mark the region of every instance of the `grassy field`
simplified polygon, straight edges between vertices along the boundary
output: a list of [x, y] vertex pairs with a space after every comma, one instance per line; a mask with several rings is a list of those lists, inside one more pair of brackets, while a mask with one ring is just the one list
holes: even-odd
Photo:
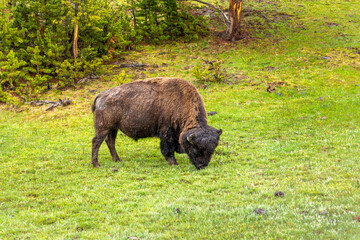
[[[185, 155], [176, 155], [180, 166], [169, 166], [160, 153], [159, 139], [144, 139], [136, 142], [119, 133], [116, 146], [123, 163], [113, 163], [105, 143], [99, 151], [100, 168], [94, 169], [91, 164], [91, 140], [94, 134], [90, 105], [95, 96], [92, 90], [100, 91], [115, 86], [114, 76], [106, 77], [63, 92], [52, 91], [43, 98], [51, 101], [66, 96], [73, 100], [73, 105], [44, 112], [45, 107], [31, 107], [26, 105], [15, 111], [9, 110], [9, 106], [2, 106], [0, 112], [0, 239], [264, 239], [360, 239], [360, 222], [353, 219], [360, 214], [360, 79], [360, 4], [359, 0], [339, 1], [316, 0], [312, 1], [283, 0], [270, 3], [246, 0], [249, 14], [243, 20], [248, 37], [236, 43], [226, 43], [215, 37], [209, 37], [190, 44], [177, 43], [160, 46], [142, 46], [125, 57], [125, 61], [151, 64], [144, 70], [126, 70], [126, 81], [153, 76], [178, 76], [194, 82], [190, 69], [203, 60], [218, 60], [227, 74], [227, 82], [208, 86], [200, 89], [208, 111], [219, 112], [209, 118], [210, 125], [223, 130], [220, 143], [208, 167], [198, 172]], [[260, 208], [266, 211], [262, 215], [255, 212]], [[280, 190], [285, 196], [274, 196]]]

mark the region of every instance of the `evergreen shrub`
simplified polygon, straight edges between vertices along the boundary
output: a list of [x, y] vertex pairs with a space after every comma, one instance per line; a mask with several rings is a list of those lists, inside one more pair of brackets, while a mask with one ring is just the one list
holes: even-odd
[[190, 12], [190, 8], [186, 6], [184, 1], [170, 0], [137, 0], [139, 1], [129, 0], [134, 16], [134, 26], [138, 36], [139, 36], [144, 40], [156, 44], [161, 43], [167, 40], [176, 40], [180, 38], [186, 41], [190, 41], [198, 39], [200, 35], [205, 35], [207, 32], [207, 27], [206, 22], [202, 17], [195, 18]]
[[175, 0], [118, 0], [114, 1], [102, 0], [29, 0], [0, 0], [0, 102], [28, 101], [39, 97], [42, 92], [55, 87], [59, 89], [76, 85], [79, 80], [84, 77], [103, 74], [106, 70], [105, 63], [125, 53], [140, 41], [148, 41], [154, 43], [160, 43], [166, 40], [175, 40], [181, 38], [187, 41], [195, 39], [206, 32], [206, 27], [203, 22], [191, 15], [183, 3]]

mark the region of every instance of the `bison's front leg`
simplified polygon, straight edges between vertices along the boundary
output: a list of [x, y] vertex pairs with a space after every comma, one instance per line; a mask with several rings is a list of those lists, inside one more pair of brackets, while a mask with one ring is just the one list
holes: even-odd
[[117, 130], [110, 130], [110, 131], [107, 136], [105, 140], [110, 151], [112, 157], [114, 162], [120, 161], [120, 162], [122, 161], [119, 157], [115, 148], [115, 142], [117, 134]]
[[171, 141], [166, 140], [168, 139], [162, 138], [161, 139], [160, 145], [161, 151], [162, 153], [165, 158], [169, 163], [171, 165], [178, 165], [178, 164], [175, 158], [174, 154], [175, 148], [175, 144]]

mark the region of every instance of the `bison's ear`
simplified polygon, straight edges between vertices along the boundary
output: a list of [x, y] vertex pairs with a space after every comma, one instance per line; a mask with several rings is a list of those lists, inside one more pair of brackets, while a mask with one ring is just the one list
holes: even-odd
[[194, 134], [191, 134], [191, 135], [187, 137], [187, 141], [191, 144], [193, 145], [194, 144], [194, 140], [195, 138]]
[[218, 130], [218, 135], [219, 137], [222, 133], [222, 129]]

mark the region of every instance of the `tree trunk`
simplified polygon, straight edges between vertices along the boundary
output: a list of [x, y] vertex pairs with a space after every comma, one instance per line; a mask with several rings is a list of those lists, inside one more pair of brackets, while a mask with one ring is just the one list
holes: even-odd
[[241, 13], [243, 0], [230, 0], [229, 13], [230, 22], [230, 26], [228, 32], [228, 37], [230, 41], [235, 41], [240, 39], [241, 37], [241, 29], [240, 25], [241, 19]]
[[78, 14], [78, 3], [75, 3], [75, 14], [74, 27], [74, 31], [73, 48], [73, 52], [74, 60], [76, 61], [78, 54], [78, 27], [79, 29], [77, 16]]

